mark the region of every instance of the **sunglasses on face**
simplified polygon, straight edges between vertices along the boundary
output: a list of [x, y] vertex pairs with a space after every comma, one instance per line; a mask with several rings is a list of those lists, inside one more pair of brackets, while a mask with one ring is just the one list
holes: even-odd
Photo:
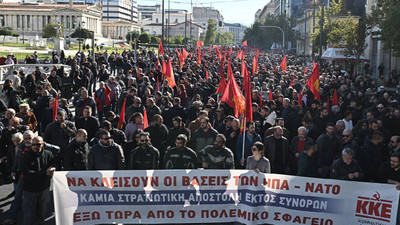
[[146, 140], [141, 139], [140, 142], [145, 143], [147, 143], [149, 140], [146, 139]]
[[350, 135], [342, 135], [342, 137], [350, 137]]
[[30, 145], [34, 146], [41, 146], [43, 144], [39, 143], [34, 143]]

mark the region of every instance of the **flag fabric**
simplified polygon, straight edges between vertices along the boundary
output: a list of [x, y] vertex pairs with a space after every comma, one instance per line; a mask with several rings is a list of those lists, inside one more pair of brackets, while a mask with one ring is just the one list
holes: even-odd
[[159, 87], [159, 77], [157, 76], [156, 90], [159, 91], [160, 90]]
[[245, 70], [247, 69], [244, 61], [242, 61], [241, 64], [241, 74], [244, 78], [245, 74]]
[[231, 54], [233, 50], [232, 47], [229, 47], [228, 54], [226, 55], [230, 55]]
[[314, 70], [317, 64], [316, 65], [315, 61], [313, 61], [313, 70]]
[[283, 71], [287, 71], [287, 60], [286, 55], [285, 55], [281, 63], [280, 62], [280, 66]]
[[122, 44], [119, 44], [119, 46], [126, 49], [126, 46]]
[[291, 81], [290, 86], [291, 88], [294, 84], [294, 75], [293, 75]]
[[58, 107], [58, 96], [56, 93], [56, 95], [53, 106], [53, 114], [52, 116], [54, 121], [56, 118]]
[[253, 58], [253, 64], [252, 73], [253, 77], [257, 72], [258, 74], [258, 71], [257, 58], [255, 55]]
[[[245, 94], [247, 93], [247, 90], [249, 87], [251, 91], [251, 85], [249, 85], [250, 83], [250, 79], [247, 79], [248, 72], [246, 67], [244, 66], [243, 68], [244, 62], [242, 62], [243, 80], [242, 85], [242, 89]], [[247, 96], [246, 97], [247, 99]]]
[[229, 59], [228, 62], [227, 74], [228, 80], [232, 78], [233, 78], [233, 73], [231, 65], [231, 59]]
[[252, 103], [252, 97], [251, 92], [252, 94], [251, 87], [250, 76], [246, 70], [244, 78], [246, 85], [245, 89], [244, 87], [245, 95], [245, 108], [244, 115], [247, 121], [251, 121], [253, 120]]
[[182, 51], [182, 55], [185, 60], [189, 55], [189, 54], [185, 48], [183, 48]]
[[225, 78], [224, 71], [224, 61], [226, 60], [222, 59], [221, 62], [219, 70], [220, 74], [221, 77], [224, 78]]
[[204, 41], [197, 41], [197, 43], [196, 44], [198, 48], [200, 48], [204, 45]]
[[141, 76], [141, 71], [139, 65], [137, 68], [138, 80], [140, 80]]
[[267, 69], [265, 65], [264, 66], [264, 72], [267, 72]]
[[306, 65], [304, 73], [306, 74], [308, 71], [308, 67]]
[[158, 53], [159, 55], [163, 55], [164, 53], [164, 51], [161, 39], [159, 41]]
[[221, 79], [219, 84], [215, 93], [218, 94], [223, 94], [226, 88], [226, 81], [224, 76], [221, 76]]
[[298, 105], [302, 106], [302, 93], [303, 92], [299, 91], [298, 98]]
[[168, 80], [170, 88], [171, 87], [175, 87], [176, 85], [174, 76], [173, 69], [171, 62], [171, 58], [168, 59], [168, 64], [166, 70], [166, 79]]
[[206, 80], [210, 79], [209, 78], [209, 73], [207, 69], [206, 71]]
[[319, 79], [319, 66], [317, 63], [309, 79], [308, 80], [307, 84], [313, 94], [315, 99], [320, 100], [320, 96]]
[[167, 67], [165, 62], [162, 58], [162, 75], [165, 76]]
[[273, 100], [272, 89], [269, 89], [269, 97], [268, 101], [272, 101]]
[[222, 56], [219, 50], [218, 46], [214, 46], [215, 48], [216, 53], [219, 58], [220, 62], [222, 60]]
[[334, 93], [332, 101], [332, 105], [334, 106], [335, 104], [337, 107], [338, 103], [338, 98], [337, 91], [335, 88]]
[[200, 65], [201, 63], [201, 48], [198, 48], [198, 53], [197, 64]]
[[146, 109], [144, 107], [143, 112], [143, 130], [147, 128], [149, 126], [148, 121]]
[[120, 117], [119, 119], [117, 128], [121, 130], [123, 126], [123, 124], [125, 120], [125, 113], [126, 103], [126, 99], [125, 97], [121, 110]]
[[247, 46], [247, 40], [246, 40], [242, 42], [242, 46]]
[[220, 100], [226, 103], [231, 107], [234, 108], [235, 116], [238, 117], [245, 111], [245, 99], [235, 79], [229, 79], [227, 86]]

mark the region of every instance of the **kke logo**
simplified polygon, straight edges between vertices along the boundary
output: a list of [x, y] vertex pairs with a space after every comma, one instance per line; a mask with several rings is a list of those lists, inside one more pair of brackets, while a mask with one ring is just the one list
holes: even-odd
[[375, 194], [373, 194], [372, 198], [368, 197], [366, 197], [358, 196], [356, 212], [355, 216], [365, 218], [377, 220], [379, 221], [390, 222], [392, 209], [392, 201], [386, 200], [381, 199], [379, 192], [375, 192]]

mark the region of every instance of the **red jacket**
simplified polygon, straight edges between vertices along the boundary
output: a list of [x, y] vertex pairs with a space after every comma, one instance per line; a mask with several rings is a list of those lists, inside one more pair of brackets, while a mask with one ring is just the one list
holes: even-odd
[[95, 100], [97, 107], [98, 112], [99, 112], [103, 111], [104, 107], [110, 107], [111, 105], [111, 99], [110, 95], [111, 91], [110, 87], [106, 86], [104, 90], [102, 89], [98, 89], [95, 93]]

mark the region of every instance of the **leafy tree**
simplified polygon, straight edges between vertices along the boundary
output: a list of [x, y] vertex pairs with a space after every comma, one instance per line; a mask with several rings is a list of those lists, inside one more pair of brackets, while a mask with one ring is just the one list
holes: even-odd
[[151, 36], [151, 38], [150, 43], [153, 44], [158, 44], [159, 43], [159, 39], [161, 39], [155, 36]]
[[227, 46], [232, 45], [235, 43], [235, 38], [233, 33], [229, 32], [218, 32], [217, 35], [216, 42], [221, 45], [223, 46]]
[[365, 17], [361, 17], [361, 18], [357, 23], [354, 19], [349, 23], [344, 37], [346, 44], [345, 55], [354, 56], [358, 59], [357, 60], [358, 62], [360, 58], [367, 46], [366, 42], [365, 41], [366, 37], [370, 32], [368, 28], [367, 30], [367, 22]]
[[181, 34], [177, 34], [173, 39], [173, 43], [176, 44], [180, 45], [183, 44], [184, 38], [185, 37]]
[[7, 36], [12, 36], [13, 32], [12, 33], [12, 28], [10, 27], [0, 27], [0, 36], [3, 36], [3, 46], [4, 44], [6, 35]]
[[138, 38], [140, 43], [149, 43], [151, 38], [150, 35], [145, 32], [144, 32], [140, 34]]
[[[137, 31], [131, 31], [127, 33], [125, 39], [126, 37], [126, 39], [129, 44], [131, 40], [134, 41], [134, 39], [139, 37], [139, 32]], [[131, 36], [132, 33], [132, 38]]]
[[20, 35], [19, 34], [14, 32], [12, 35], [12, 37], [16, 37], [17, 43], [18, 45], [18, 38]]
[[380, 28], [380, 31], [374, 32], [374, 34], [380, 34], [380, 39], [384, 44], [384, 49], [391, 49], [394, 56], [400, 57], [400, 34], [399, 30], [400, 24], [400, 5], [398, 0], [381, 0], [377, 2], [376, 7], [373, 7], [371, 16], [369, 18], [371, 27], [376, 26]]
[[204, 41], [206, 45], [211, 45], [215, 43], [216, 37], [216, 23], [213, 19], [209, 19], [208, 22], [207, 29]]
[[83, 42], [84, 44], [86, 40], [86, 39], [93, 38], [92, 35], [92, 33], [88, 30], [84, 28], [78, 28], [80, 27], [76, 28], [74, 33], [71, 34], [71, 37], [74, 38], [78, 38], [78, 39], [80, 38]]
[[[43, 30], [42, 37], [45, 38], [50, 38], [57, 37], [58, 33], [57, 35], [58, 30], [57, 32], [57, 26], [59, 25], [52, 23], [48, 24], [43, 28]], [[63, 36], [63, 32], [64, 32], [63, 26], [61, 26], [61, 35], [59, 36]]]

